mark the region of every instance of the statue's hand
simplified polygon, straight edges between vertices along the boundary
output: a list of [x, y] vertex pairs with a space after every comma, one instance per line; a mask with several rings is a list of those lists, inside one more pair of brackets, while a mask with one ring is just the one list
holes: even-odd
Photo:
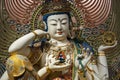
[[105, 51], [109, 49], [113, 48], [117, 45], [117, 41], [112, 45], [110, 46], [100, 45], [98, 49], [98, 53], [100, 51]]
[[50, 61], [45, 65], [49, 67], [49, 69], [51, 69], [53, 71], [62, 71], [69, 68], [70, 66], [71, 65], [67, 62], [62, 63], [64, 64], [59, 64], [60, 62], [60, 60], [56, 60], [56, 59], [57, 58], [52, 55], [50, 55], [47, 60], [48, 61]]
[[51, 69], [53, 71], [63, 71], [69, 68], [70, 66], [70, 64], [68, 63], [66, 63], [62, 65], [55, 65], [61, 61], [57, 60], [55, 61], [50, 64], [49, 65], [49, 69]]
[[36, 35], [41, 36], [43, 36], [49, 34], [48, 32], [38, 29], [34, 31], [36, 34]]
[[85, 67], [87, 63], [91, 60], [93, 53], [89, 51], [91, 50], [88, 48], [85, 50], [85, 48], [82, 49], [82, 54], [78, 54], [75, 59], [75, 66], [80, 69], [82, 68], [80, 63], [78, 62], [81, 61], [82, 65]]

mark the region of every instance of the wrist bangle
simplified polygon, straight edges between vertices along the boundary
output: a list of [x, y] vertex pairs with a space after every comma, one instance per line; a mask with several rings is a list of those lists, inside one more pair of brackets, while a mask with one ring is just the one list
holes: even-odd
[[98, 54], [98, 56], [105, 56], [105, 52], [103, 51], [99, 51]]
[[35, 35], [35, 40], [38, 35], [37, 33], [33, 31], [32, 33]]
[[46, 70], [48, 73], [52, 72], [50, 68], [47, 66], [46, 65]]

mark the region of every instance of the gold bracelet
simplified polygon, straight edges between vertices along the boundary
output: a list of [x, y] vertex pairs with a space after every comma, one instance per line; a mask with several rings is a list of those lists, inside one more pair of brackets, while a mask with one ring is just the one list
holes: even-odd
[[98, 56], [105, 56], [105, 52], [103, 51], [99, 51], [98, 54]]
[[94, 65], [98, 64], [96, 62], [96, 60], [92, 60], [92, 64]]
[[83, 73], [83, 71], [82, 70], [78, 70], [78, 73]]
[[53, 72], [51, 70], [47, 65], [46, 67], [46, 71], [49, 73]]
[[37, 33], [33, 31], [32, 33], [35, 35], [35, 40], [38, 35]]
[[15, 55], [17, 54], [17, 52], [13, 52], [9, 54], [12, 55], [10, 56]]

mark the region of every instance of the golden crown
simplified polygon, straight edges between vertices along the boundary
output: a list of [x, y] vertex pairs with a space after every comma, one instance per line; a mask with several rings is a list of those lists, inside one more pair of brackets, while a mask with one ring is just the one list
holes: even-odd
[[43, 4], [43, 7], [41, 13], [43, 15], [50, 13], [61, 12], [70, 12], [71, 8], [70, 10], [70, 3], [68, 1], [64, 0], [47, 0], [49, 1], [45, 1]]

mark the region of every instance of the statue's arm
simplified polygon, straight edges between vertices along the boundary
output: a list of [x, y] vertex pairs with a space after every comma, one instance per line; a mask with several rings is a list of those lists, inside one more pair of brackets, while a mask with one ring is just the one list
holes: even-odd
[[98, 55], [97, 62], [99, 74], [99, 76], [100, 74], [102, 78], [109, 78], [108, 68], [107, 61], [105, 54], [105, 52], [103, 51], [98, 51]]
[[44, 67], [38, 71], [38, 74], [41, 80], [43, 80], [47, 77], [46, 76], [50, 74], [51, 70], [51, 69], [48, 68], [50, 67]]
[[18, 53], [22, 53], [29, 54], [30, 52], [30, 48], [28, 47], [35, 38], [37, 36], [41, 36], [47, 34], [47, 33], [41, 30], [35, 30], [35, 31], [27, 34], [13, 42], [10, 46], [8, 50], [9, 53], [17, 52]]
[[6, 70], [0, 79], [1, 80], [9, 80], [8, 74]]
[[117, 45], [117, 40], [114, 45], [108, 46], [101, 45], [98, 49], [98, 59], [97, 57], [98, 61], [97, 60], [98, 64], [98, 66], [99, 74], [102, 76], [100, 77], [107, 78], [108, 80], [109, 76], [108, 69], [107, 61], [105, 53], [108, 49], [112, 49], [113, 48]]

